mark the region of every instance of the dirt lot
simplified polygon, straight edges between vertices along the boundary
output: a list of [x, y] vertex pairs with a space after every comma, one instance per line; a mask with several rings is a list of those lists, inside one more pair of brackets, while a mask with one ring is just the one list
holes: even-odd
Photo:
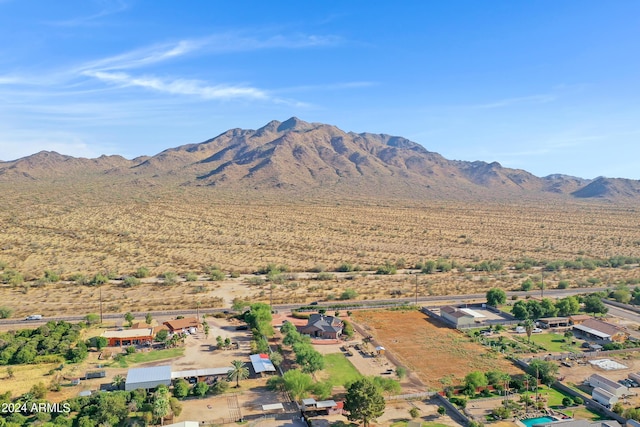
[[454, 384], [459, 383], [466, 374], [475, 370], [485, 371], [495, 369], [511, 373], [521, 373], [519, 369], [498, 355], [489, 353], [486, 348], [471, 342], [461, 333], [432, 321], [423, 313], [416, 311], [401, 312], [397, 311], [364, 311], [353, 313], [354, 320], [372, 334], [375, 339], [396, 356], [430, 388], [441, 389], [444, 384], [439, 380], [446, 379]]

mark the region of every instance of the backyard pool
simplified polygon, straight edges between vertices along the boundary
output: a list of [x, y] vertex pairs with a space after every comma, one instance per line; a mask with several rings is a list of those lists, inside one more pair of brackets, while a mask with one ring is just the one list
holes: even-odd
[[536, 418], [533, 418], [524, 420], [520, 420], [525, 426], [530, 427], [534, 425], [542, 423], [549, 422], [558, 421], [554, 418], [550, 417], [540, 417]]

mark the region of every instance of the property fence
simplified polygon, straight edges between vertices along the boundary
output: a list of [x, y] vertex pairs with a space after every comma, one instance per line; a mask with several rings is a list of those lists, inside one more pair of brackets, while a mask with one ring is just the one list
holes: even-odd
[[553, 360], [557, 361], [566, 360], [587, 359], [585, 360], [600, 358], [607, 356], [621, 354], [640, 351], [640, 347], [632, 347], [634, 348], [620, 349], [616, 350], [590, 351], [577, 353], [573, 352], [564, 353], [558, 354], [533, 357], [527, 360], [539, 359], [540, 360]]
[[438, 394], [435, 392], [420, 392], [422, 393], [404, 394], [402, 395], [386, 396], [385, 399], [387, 401], [412, 400], [417, 399], [421, 399], [430, 398]]
[[629, 304], [619, 303], [619, 302], [606, 299], [602, 299], [602, 302], [608, 305], [612, 305], [612, 306], [635, 312], [640, 314], [640, 307], [633, 305]]
[[450, 416], [455, 420], [461, 422], [462, 425], [469, 425], [472, 417], [469, 416], [461, 411], [445, 397], [439, 394], [436, 394], [435, 398], [446, 408]]

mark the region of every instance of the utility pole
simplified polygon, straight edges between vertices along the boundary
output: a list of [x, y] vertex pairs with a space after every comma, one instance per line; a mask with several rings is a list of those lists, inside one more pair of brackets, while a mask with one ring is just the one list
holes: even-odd
[[102, 296], [102, 292], [100, 288], [99, 292], [100, 304], [99, 303], [100, 309], [100, 319], [101, 325], [103, 322], [103, 311]]
[[418, 273], [416, 273], [415, 278], [415, 304], [417, 307], [418, 301]]
[[541, 298], [544, 298], [544, 266], [543, 269], [541, 272]]

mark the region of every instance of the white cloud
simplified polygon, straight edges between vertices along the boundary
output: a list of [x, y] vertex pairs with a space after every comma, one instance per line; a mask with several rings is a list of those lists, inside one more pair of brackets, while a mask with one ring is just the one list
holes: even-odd
[[194, 95], [206, 99], [224, 99], [239, 98], [268, 99], [269, 97], [265, 91], [251, 87], [220, 85], [211, 86], [197, 80], [183, 79], [168, 80], [150, 76], [135, 77], [122, 72], [86, 71], [84, 74], [106, 82], [118, 85], [122, 87], [131, 86], [135, 86], [147, 88], [166, 93], [184, 95]]
[[174, 43], [161, 44], [135, 50], [121, 54], [104, 58], [84, 64], [74, 71], [81, 73], [85, 71], [96, 70], [119, 70], [137, 68], [146, 66], [172, 59], [182, 56], [199, 49], [203, 46], [203, 42], [196, 40], [182, 40]]
[[98, 2], [105, 6], [99, 11], [93, 14], [74, 18], [68, 20], [48, 22], [51, 25], [65, 27], [73, 27], [93, 25], [98, 25], [98, 19], [111, 15], [122, 12], [128, 9], [129, 5], [125, 2], [121, 0], [112, 1], [110, 0], [105, 0]]
[[517, 97], [504, 99], [484, 104], [473, 105], [472, 108], [483, 109], [489, 109], [498, 108], [509, 107], [520, 104], [543, 104], [555, 101], [557, 98], [557, 96], [549, 94], [543, 94], [539, 95], [534, 95], [522, 97]]

